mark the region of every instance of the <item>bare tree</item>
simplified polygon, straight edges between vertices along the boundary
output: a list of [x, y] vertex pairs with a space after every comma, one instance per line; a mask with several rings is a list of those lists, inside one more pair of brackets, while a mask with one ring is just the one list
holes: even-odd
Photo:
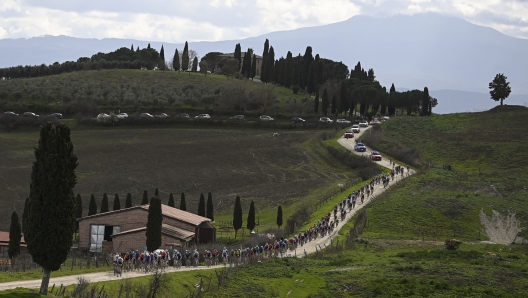
[[256, 100], [262, 108], [264, 113], [265, 113], [270, 109], [271, 109], [276, 102], [277, 100], [277, 93], [275, 89], [275, 86], [271, 84], [265, 84], [256, 89], [252, 94], [253, 94]]

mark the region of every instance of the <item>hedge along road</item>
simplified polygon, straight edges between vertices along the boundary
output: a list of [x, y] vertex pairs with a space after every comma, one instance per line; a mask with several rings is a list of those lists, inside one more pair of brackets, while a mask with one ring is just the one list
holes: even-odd
[[[386, 190], [381, 183], [374, 186], [374, 194], [369, 197], [365, 197], [365, 201], [362, 205], [358, 199], [355, 209], [347, 213], [346, 219], [340, 222], [330, 235], [311, 241], [301, 247], [300, 245], [296, 250], [288, 251], [285, 256], [290, 257], [302, 257], [315, 252], [320, 249], [330, 245], [332, 240], [337, 236], [339, 231], [353, 216], [359, 210], [364, 207], [376, 196]], [[92, 283], [115, 280], [139, 277], [148, 275], [143, 272], [131, 271], [133, 272], [123, 272], [122, 277], [115, 277], [112, 270], [105, 272], [100, 272], [81, 275]], [[19, 287], [34, 289], [39, 289], [42, 280], [31, 280], [0, 283], [0, 291], [2, 291]], [[338, 139], [338, 143], [347, 149], [358, 155], [367, 157], [372, 150], [367, 147], [367, 152], [358, 152], [354, 151], [355, 139], [357, 139], [371, 127], [360, 130], [360, 133], [355, 134], [355, 138], [346, 139], [342, 137]], [[72, 276], [54, 277], [50, 277], [50, 285], [56, 284], [56, 287], [60, 285], [66, 286], [78, 283], [77, 282], [78, 275], [70, 275]], [[179, 269], [169, 268], [165, 271], [169, 273], [181, 271], [204, 270], [218, 268], [222, 268], [223, 264], [220, 263], [218, 266], [212, 266], [208, 268], [205, 266], [200, 266], [196, 268], [190, 268], [182, 267]], [[388, 169], [393, 169], [388, 159], [383, 158], [382, 161], [375, 162]], [[395, 175], [395, 180], [390, 183], [389, 186], [404, 178], [400, 175]], [[338, 199], [335, 203], [339, 203], [342, 199]], [[410, 174], [415, 173], [411, 169]], [[348, 194], [344, 193], [341, 195], [345, 196]], [[404, 175], [407, 176], [407, 171]]]

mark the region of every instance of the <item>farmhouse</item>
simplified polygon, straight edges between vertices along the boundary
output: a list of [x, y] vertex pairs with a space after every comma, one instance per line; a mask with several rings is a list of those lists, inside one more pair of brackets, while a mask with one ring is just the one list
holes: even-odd
[[[4, 231], [0, 231], [0, 266], [4, 266], [6, 264], [10, 264], [9, 261], [8, 249], [9, 247], [9, 234], [11, 233]], [[25, 241], [23, 236], [22, 236], [20, 244], [20, 250], [21, 254], [23, 254], [27, 253], [27, 245]]]
[[[122, 252], [132, 249], [136, 249], [141, 251], [146, 249], [146, 228], [149, 205], [142, 205], [114, 211], [107, 212], [85, 217], [78, 219], [79, 223], [79, 241], [78, 246], [79, 250], [97, 252], [103, 251]], [[162, 214], [163, 218], [162, 231], [162, 246], [185, 246], [191, 243], [208, 243], [215, 242], [216, 236], [216, 229], [212, 224], [210, 219], [184, 211], [162, 204]]]
[[[254, 55], [256, 58], [256, 75], [259, 76], [261, 75], [262, 61], [262, 56], [261, 56], [254, 54], [253, 53], [252, 60]], [[240, 70], [238, 71], [242, 71], [244, 60], [244, 59], [246, 52], [241, 52], [241, 61]], [[234, 58], [234, 52], [232, 53], [228, 53], [220, 55], [218, 56], [222, 57], [229, 58]]]

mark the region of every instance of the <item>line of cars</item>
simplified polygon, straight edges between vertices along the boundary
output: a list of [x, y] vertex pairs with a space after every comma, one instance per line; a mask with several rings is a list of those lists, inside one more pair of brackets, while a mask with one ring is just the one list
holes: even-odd
[[[149, 113], [141, 113], [138, 117], [142, 119], [157, 118], [169, 118], [172, 117], [165, 113], [161, 113], [157, 115], [153, 115]], [[109, 114], [105, 113], [100, 113], [96, 118], [98, 122], [102, 122], [109, 121], [113, 116]], [[186, 113], [179, 113], [174, 118], [188, 120], [192, 118]], [[230, 120], [239, 121], [245, 121], [245, 115], [236, 115], [230, 118]], [[211, 116], [208, 114], [200, 114], [196, 116], [195, 115], [194, 119], [211, 119]], [[275, 120], [271, 117], [266, 115], [262, 115], [258, 118], [262, 121], [271, 121]], [[129, 115], [126, 113], [120, 113], [114, 116], [118, 119], [122, 119], [129, 118]]]
[[[63, 117], [64, 116], [60, 113], [52, 113], [48, 115], [44, 116], [41, 116], [32, 112], [24, 112], [22, 115], [22, 117], [34, 119], [41, 118], [41, 117], [50, 118], [62, 119]], [[4, 117], [17, 117], [21, 115], [11, 111], [5, 111], [3, 114]]]

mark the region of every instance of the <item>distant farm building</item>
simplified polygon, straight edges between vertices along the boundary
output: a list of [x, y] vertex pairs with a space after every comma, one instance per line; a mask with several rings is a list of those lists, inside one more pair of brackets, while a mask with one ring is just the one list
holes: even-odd
[[[255, 74], [258, 76], [262, 75], [261, 74], [262, 64], [262, 56], [261, 56], [254, 54], [253, 55], [251, 58], [251, 63], [254, 55], [256, 58], [256, 70]], [[239, 72], [241, 72], [243, 67], [244, 61], [244, 59], [246, 52], [241, 52], [241, 63]], [[228, 53], [220, 55], [220, 57], [230, 58], [234, 58], [234, 53]]]
[[[9, 237], [10, 233], [5, 231], [0, 231], [0, 267], [7, 265], [5, 264], [10, 264], [9, 259], [8, 251], [9, 245]], [[25, 241], [23, 236], [22, 236], [20, 244], [20, 250], [21, 254], [26, 254], [27, 252], [27, 245]]]
[[[144, 250], [146, 245], [146, 228], [149, 205], [142, 205], [114, 211], [88, 216], [78, 219], [79, 223], [79, 241], [78, 246], [79, 250], [97, 252], [103, 251], [122, 252], [132, 249]], [[210, 219], [204, 217], [162, 204], [162, 213], [163, 217], [162, 232], [162, 248], [166, 246], [185, 246], [191, 243], [211, 243], [216, 241], [216, 230]]]

